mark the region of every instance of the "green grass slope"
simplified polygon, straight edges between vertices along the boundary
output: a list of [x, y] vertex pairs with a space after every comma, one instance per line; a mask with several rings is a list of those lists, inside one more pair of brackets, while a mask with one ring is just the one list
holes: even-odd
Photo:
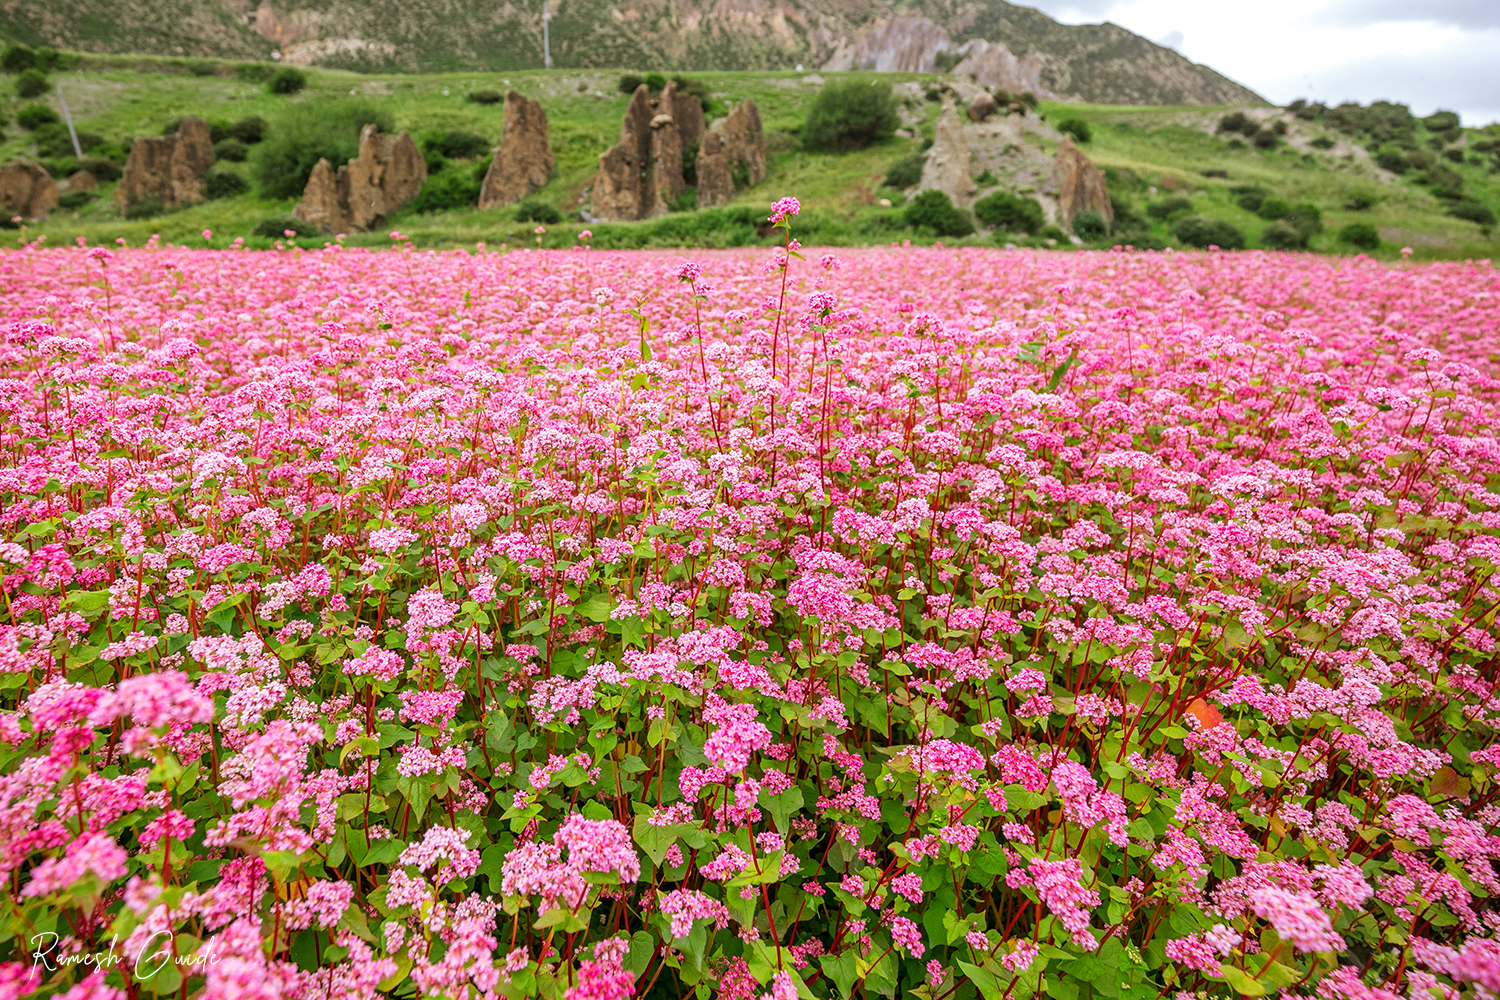
[[[334, 70], [312, 70], [307, 90], [293, 97], [271, 95], [263, 85], [232, 76], [166, 72], [162, 60], [116, 58], [98, 68], [55, 74], [81, 130], [125, 150], [135, 135], [160, 134], [165, 123], [191, 113], [225, 124], [256, 114], [275, 124], [288, 107], [356, 95], [372, 101], [415, 136], [450, 130], [472, 131], [495, 142], [501, 127], [501, 106], [467, 102], [469, 92], [512, 88], [541, 101], [549, 117], [557, 173], [536, 199], [557, 209], [566, 221], [550, 226], [542, 244], [567, 247], [584, 227], [593, 230], [595, 246], [726, 246], [766, 242], [756, 226], [775, 197], [797, 195], [806, 207], [799, 234], [805, 243], [868, 244], [904, 239], [932, 243], [934, 234], [905, 225], [901, 192], [881, 187], [887, 168], [921, 150], [921, 136], [846, 154], [814, 154], [800, 150], [797, 134], [822, 83], [845, 74], [701, 73], [717, 112], [750, 96], [759, 104], [771, 151], [769, 177], [723, 210], [681, 212], [645, 223], [588, 225], [578, 218], [601, 153], [616, 141], [627, 98], [617, 90], [618, 72], [586, 71], [364, 75]], [[1390, 257], [1409, 245], [1419, 258], [1491, 258], [1498, 247], [1490, 230], [1448, 214], [1453, 202], [1436, 196], [1417, 172], [1400, 177], [1377, 168], [1364, 149], [1320, 122], [1297, 122], [1277, 148], [1261, 150], [1215, 131], [1227, 108], [1044, 105], [1040, 109], [1054, 122], [1073, 116], [1089, 122], [1094, 137], [1083, 148], [1109, 175], [1110, 190], [1126, 213], [1114, 235], [1096, 245], [1182, 246], [1172, 232], [1185, 213], [1231, 223], [1245, 232], [1249, 247], [1261, 246], [1270, 222], [1239, 205], [1246, 188], [1292, 203], [1310, 202], [1321, 211], [1323, 228], [1309, 244], [1317, 251], [1355, 252], [1336, 236], [1348, 224], [1361, 221], [1378, 229], [1384, 242], [1374, 255]], [[202, 244], [201, 230], [212, 229], [217, 247], [243, 236], [252, 247], [274, 242], [251, 234], [258, 222], [290, 213], [295, 199], [266, 199], [254, 191], [143, 219], [122, 219], [109, 183], [87, 204], [61, 210], [23, 235], [56, 243], [123, 239], [138, 245], [154, 233], [169, 241]], [[533, 223], [517, 221], [514, 207], [482, 212], [473, 206], [434, 212], [400, 211], [388, 223], [421, 246], [534, 245]], [[1443, 170], [1458, 178], [1468, 202], [1500, 207], [1500, 181], [1490, 132], [1463, 130], [1447, 136]], [[915, 130], [931, 137], [938, 106], [933, 97], [950, 77], [887, 73], [882, 80], [918, 83], [905, 111]], [[9, 122], [0, 160], [39, 156], [33, 135], [13, 125], [23, 102], [10, 97], [10, 78], [1, 78], [0, 112]], [[982, 230], [958, 243], [1046, 245], [1040, 238], [1025, 239]], [[1188, 211], [1157, 219], [1147, 209], [1174, 196], [1188, 199]], [[349, 245], [387, 245], [387, 233], [351, 235]], [[47, 163], [64, 177], [76, 164], [67, 156]], [[249, 175], [247, 164], [219, 162], [218, 169]], [[475, 170], [478, 161], [454, 161], [448, 170]], [[323, 238], [302, 238], [302, 245], [321, 246]], [[1438, 142], [1418, 131], [1422, 145]], [[42, 102], [58, 107], [55, 93]], [[1038, 141], [1050, 153], [1057, 144]]]

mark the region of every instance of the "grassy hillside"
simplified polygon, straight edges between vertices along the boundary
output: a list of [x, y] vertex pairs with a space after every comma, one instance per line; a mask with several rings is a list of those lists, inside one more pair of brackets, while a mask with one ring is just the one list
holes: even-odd
[[[537, 196], [565, 216], [544, 238], [545, 245], [569, 246], [579, 229], [590, 228], [596, 246], [725, 245], [762, 242], [753, 223], [765, 207], [782, 194], [796, 194], [807, 207], [801, 236], [806, 243], [932, 242], [934, 236], [904, 224], [901, 193], [881, 187], [888, 166], [921, 150], [921, 139], [900, 140], [842, 156], [801, 152], [796, 135], [822, 82], [845, 74], [700, 73], [717, 112], [749, 96], [760, 106], [771, 152], [770, 177], [724, 210], [679, 213], [647, 223], [587, 225], [575, 217], [602, 152], [616, 140], [627, 98], [617, 90], [618, 71], [359, 75], [349, 71], [312, 70], [307, 90], [293, 97], [271, 95], [262, 84], [229, 76], [161, 72], [161, 61], [116, 58], [108, 66], [55, 74], [82, 133], [104, 139], [103, 151], [127, 149], [134, 135], [159, 134], [169, 121], [193, 113], [227, 125], [254, 114], [269, 120], [271, 132], [290, 109], [353, 96], [372, 101], [400, 127], [418, 136], [458, 129], [498, 139], [501, 107], [468, 102], [470, 92], [512, 88], [541, 101], [549, 116], [558, 174]], [[1085, 151], [1108, 172], [1111, 192], [1128, 214], [1106, 246], [1118, 240], [1144, 245], [1180, 245], [1172, 231], [1185, 213], [1231, 223], [1245, 232], [1249, 247], [1261, 246], [1269, 222], [1239, 204], [1247, 188], [1291, 203], [1310, 202], [1322, 212], [1322, 231], [1311, 239], [1312, 249], [1351, 252], [1335, 235], [1348, 223], [1364, 222], [1380, 230], [1384, 243], [1374, 254], [1390, 257], [1406, 244], [1422, 259], [1496, 256], [1495, 238], [1480, 225], [1445, 214], [1448, 206], [1416, 172], [1401, 178], [1376, 167], [1365, 150], [1321, 121], [1297, 121], [1276, 148], [1264, 150], [1215, 130], [1227, 108], [1160, 108], [1043, 104], [1040, 108], [1053, 121], [1079, 117], [1092, 128]], [[212, 229], [214, 246], [245, 236], [249, 245], [270, 245], [271, 239], [250, 235], [258, 222], [289, 213], [294, 201], [248, 193], [145, 219], [121, 219], [110, 184], [86, 205], [64, 209], [26, 235], [44, 234], [50, 242], [127, 240], [136, 245], [154, 233], [169, 241], [202, 243], [201, 230]], [[514, 208], [483, 212], [472, 207], [425, 213], [405, 209], [389, 222], [420, 246], [531, 245], [533, 223], [516, 221]], [[1450, 145], [1463, 162], [1441, 161], [1471, 201], [1500, 208], [1500, 182], [1494, 154], [1473, 149], [1496, 136], [1464, 129]], [[939, 104], [930, 99], [950, 78], [887, 73], [890, 83], [917, 82], [904, 113], [930, 137]], [[34, 135], [13, 124], [25, 101], [0, 98], [0, 112], [9, 122], [0, 161], [39, 154]], [[1170, 197], [1186, 197], [1189, 207], [1158, 220], [1146, 212]], [[385, 245], [390, 239], [383, 233], [352, 236], [350, 245]], [[959, 242], [1026, 241], [982, 231]], [[65, 157], [45, 161], [64, 177], [77, 164]], [[249, 163], [220, 162], [217, 169], [249, 176]], [[483, 163], [454, 160], [446, 170], [473, 171]], [[1420, 145], [1435, 142], [1418, 128]], [[55, 92], [40, 103], [58, 107]]]
[[[1256, 101], [1254, 94], [1210, 69], [1113, 24], [1063, 25], [1036, 10], [996, 0], [767, 0], [548, 0], [553, 67], [571, 69], [629, 66], [639, 70], [785, 70], [820, 67], [875, 20], [896, 15], [929, 18], [949, 34], [949, 48], [976, 38], [1003, 43], [1018, 56], [1036, 54], [1041, 92], [1064, 98], [1119, 103], [1202, 103]], [[281, 0], [250, 3], [245, 0], [0, 0], [0, 39], [100, 54], [138, 53], [189, 58], [270, 59], [275, 51], [292, 63], [371, 72], [517, 71], [543, 67], [542, 0], [498, 4], [469, 0]], [[929, 51], [923, 64], [901, 62], [903, 68], [927, 71], [938, 67]]]

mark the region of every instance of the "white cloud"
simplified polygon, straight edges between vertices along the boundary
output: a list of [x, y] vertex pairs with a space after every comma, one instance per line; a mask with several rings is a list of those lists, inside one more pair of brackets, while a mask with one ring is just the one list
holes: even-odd
[[1500, 121], [1500, 74], [1494, 73], [1495, 53], [1500, 52], [1500, 4], [1493, 0], [1430, 0], [1416, 5], [1406, 0], [1263, 0], [1254, 6], [1186, 0], [1031, 0], [1036, 7], [1067, 23], [1110, 21], [1173, 48], [1281, 104], [1301, 96], [1326, 102], [1386, 100], [1409, 104], [1417, 115], [1443, 109], [1458, 111], [1468, 125]]

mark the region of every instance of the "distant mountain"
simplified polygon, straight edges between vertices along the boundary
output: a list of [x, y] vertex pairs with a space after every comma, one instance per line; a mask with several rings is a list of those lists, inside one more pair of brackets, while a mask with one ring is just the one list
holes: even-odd
[[[986, 84], [1067, 100], [1122, 104], [1263, 104], [1259, 95], [1202, 65], [1113, 24], [1066, 26], [1033, 9], [991, 0], [549, 0], [550, 53], [557, 68], [611, 67], [653, 70], [859, 69], [970, 72]], [[258, 7], [244, 0], [0, 0], [0, 35], [14, 41], [99, 53], [138, 53], [168, 56], [268, 59], [278, 50], [289, 63], [373, 71], [512, 70], [539, 67], [543, 59], [542, 0], [262, 0]]]

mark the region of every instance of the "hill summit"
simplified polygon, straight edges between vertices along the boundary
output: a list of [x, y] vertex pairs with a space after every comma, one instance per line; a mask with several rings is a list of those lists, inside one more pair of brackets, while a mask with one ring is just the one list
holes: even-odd
[[[1036, 10], [996, 0], [677, 0], [548, 0], [550, 51], [555, 68], [630, 68], [676, 70], [860, 69], [917, 72], [957, 69], [988, 85], [1054, 99], [1113, 104], [1263, 104], [1261, 97], [1210, 69], [1111, 23], [1065, 26]], [[0, 35], [10, 40], [89, 52], [267, 60], [277, 53], [287, 63], [377, 72], [528, 69], [543, 65], [542, 0], [401, 0], [260, 0], [79, 0], [0, 0]]]

